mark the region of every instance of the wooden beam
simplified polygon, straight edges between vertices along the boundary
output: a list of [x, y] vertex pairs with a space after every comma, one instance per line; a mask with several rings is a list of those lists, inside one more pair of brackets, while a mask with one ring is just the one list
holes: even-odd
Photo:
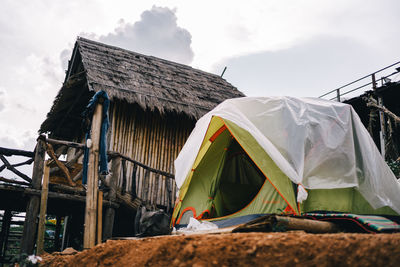
[[[86, 198], [85, 196], [69, 194], [62, 193], [49, 191], [48, 194], [48, 199], [60, 199], [70, 201], [86, 202]], [[26, 188], [25, 187], [24, 192], [25, 194], [35, 196], [39, 196], [41, 195], [41, 191], [36, 189]], [[104, 207], [108, 207], [119, 208], [120, 204], [116, 201], [103, 200], [103, 205]]]
[[71, 187], [67, 185], [59, 184], [50, 184], [50, 190], [55, 191], [61, 192], [64, 193], [70, 193], [80, 195], [86, 195], [86, 192], [84, 188], [78, 187]]
[[83, 150], [79, 150], [66, 164], [65, 162], [66, 167], [72, 167], [84, 153], [84, 151]]
[[0, 153], [1, 155], [10, 156], [23, 156], [33, 158], [35, 155], [35, 153], [30, 151], [21, 150], [5, 148], [4, 147], [0, 147]]
[[41, 255], [45, 252], [44, 249], [44, 242], [45, 228], [46, 220], [47, 204], [48, 196], [49, 174], [49, 170], [48, 161], [46, 161], [44, 165], [44, 171], [42, 188], [41, 193], [40, 211], [39, 216], [38, 230], [37, 239], [37, 248], [36, 255]]
[[386, 108], [386, 107], [378, 105], [378, 104], [371, 101], [371, 97], [370, 99], [367, 99], [367, 107], [372, 107], [378, 109], [378, 110], [383, 112], [390, 117], [397, 123], [400, 123], [400, 117], [399, 117], [395, 114]]
[[[68, 161], [64, 165], [68, 168], [74, 167], [73, 166], [84, 153], [84, 151], [83, 150], [79, 150], [73, 157], [73, 158]], [[50, 171], [50, 174], [59, 170], [60, 168], [57, 166], [53, 167], [52, 167]], [[58, 158], [57, 153], [55, 153], [57, 158]], [[72, 179], [74, 182], [76, 181]]]
[[[30, 159], [29, 159], [23, 162], [15, 164], [13, 164], [10, 166], [17, 167], [25, 165], [29, 165], [35, 160], [32, 158]], [[5, 164], [4, 167], [6, 167]]]
[[71, 179], [69, 171], [67, 167], [61, 162], [58, 159], [54, 152], [54, 150], [51, 144], [47, 144], [47, 148], [46, 149], [48, 154], [52, 159], [61, 170], [65, 176], [69, 185], [73, 187], [76, 186], [76, 183]]
[[[35, 241], [35, 237], [37, 226], [37, 215], [38, 217], [40, 199], [38, 195], [32, 195], [29, 200], [27, 205], [25, 222], [24, 223], [23, 235], [21, 239], [21, 254], [25, 253], [32, 256], [33, 252]], [[32, 189], [39, 190], [41, 186], [45, 154], [45, 145], [43, 141], [39, 139], [36, 146], [35, 151], [35, 157], [32, 176]]]
[[91, 137], [92, 143], [89, 154], [88, 172], [87, 183], [86, 206], [85, 214], [84, 235], [84, 242], [83, 246], [85, 250], [86, 249], [94, 247], [96, 243], [97, 215], [98, 176], [99, 172], [98, 166], [99, 162], [99, 147], [101, 127], [102, 117], [102, 104], [98, 103], [95, 108], [95, 109], [92, 121], [91, 132]]
[[49, 138], [45, 138], [45, 141], [48, 143], [55, 145], [64, 145], [70, 147], [81, 149], [84, 149], [86, 145], [78, 143], [60, 140]]
[[11, 183], [20, 185], [24, 185], [28, 186], [30, 185], [29, 183], [16, 180], [10, 179], [4, 177], [0, 177], [0, 181], [6, 182], [7, 183]]
[[76, 182], [80, 179], [82, 179], [83, 173], [83, 168], [71, 179], [75, 182]]
[[163, 171], [153, 168], [147, 165], [137, 161], [118, 152], [112, 151], [108, 151], [108, 155], [111, 157], [121, 157], [121, 158], [133, 163], [145, 169], [151, 171], [149, 172], [157, 173], [164, 176], [169, 178], [174, 179], [175, 176], [173, 174]]
[[[117, 182], [119, 178], [121, 166], [121, 159], [122, 158], [118, 157], [112, 160], [111, 167], [111, 174], [110, 178], [108, 182], [108, 185], [110, 189], [109, 194], [108, 196], [110, 201], [115, 201], [116, 197], [117, 187]], [[115, 214], [115, 209], [111, 207], [107, 207], [105, 211], [104, 225], [103, 230], [103, 234], [102, 239], [105, 240], [112, 238], [114, 220]], [[107, 181], [104, 182], [107, 184]]]
[[285, 216], [277, 215], [266, 215], [244, 224], [238, 226], [231, 232], [264, 232], [279, 231], [302, 230], [311, 233], [335, 233], [340, 231], [339, 227], [335, 224], [331, 222], [325, 221], [320, 221], [308, 219], [300, 217]]

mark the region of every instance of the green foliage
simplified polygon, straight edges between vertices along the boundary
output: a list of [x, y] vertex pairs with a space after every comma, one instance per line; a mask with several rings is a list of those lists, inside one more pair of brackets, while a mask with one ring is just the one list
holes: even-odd
[[390, 168], [397, 178], [398, 177], [400, 176], [400, 162], [399, 160], [395, 161], [391, 160], [393, 161], [388, 161], [387, 163]]

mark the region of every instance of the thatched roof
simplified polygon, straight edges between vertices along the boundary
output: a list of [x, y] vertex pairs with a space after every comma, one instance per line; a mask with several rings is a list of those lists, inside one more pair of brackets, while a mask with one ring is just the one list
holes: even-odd
[[[41, 127], [40, 132], [55, 131], [55, 123], [59, 122], [63, 113], [71, 113], [71, 107], [66, 108], [67, 100], [81, 106], [94, 91], [105, 90], [112, 100], [118, 99], [127, 101], [128, 103], [137, 104], [144, 110], [157, 110], [161, 113], [169, 112], [176, 113], [182, 113], [196, 120], [225, 99], [245, 96], [240, 91], [218, 75], [209, 73], [181, 64], [154, 57], [148, 56], [83, 38], [78, 37], [67, 72], [64, 84], [60, 91], [46, 120]], [[75, 85], [71, 80], [76, 81], [85, 80], [85, 92], [81, 92]], [[79, 95], [82, 100], [76, 100]]]

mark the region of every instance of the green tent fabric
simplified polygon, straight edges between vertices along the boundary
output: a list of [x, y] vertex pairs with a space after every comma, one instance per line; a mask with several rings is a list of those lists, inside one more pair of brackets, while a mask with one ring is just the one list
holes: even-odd
[[297, 186], [280, 169], [266, 152], [257, 142], [250, 133], [229, 120], [214, 115], [211, 120], [191, 172], [188, 175], [180, 190], [180, 194], [173, 215], [172, 224], [187, 224], [190, 217], [212, 221], [232, 218], [255, 214], [280, 214], [284, 213], [299, 214], [303, 212], [322, 211], [348, 212], [362, 214], [376, 214], [399, 215], [388, 207], [374, 210], [371, 206], [355, 188], [325, 189], [316, 189], [308, 190], [308, 199], [301, 204], [296, 202]]
[[217, 220], [238, 219], [259, 214], [299, 214], [316, 211], [382, 215], [400, 215], [400, 184], [380, 154], [375, 144], [356, 113], [350, 105], [336, 102], [312, 98], [276, 97], [245, 97], [226, 100], [198, 120], [192, 132], [175, 161], [175, 179], [179, 192], [172, 218], [172, 224], [186, 224], [191, 216], [200, 219]]

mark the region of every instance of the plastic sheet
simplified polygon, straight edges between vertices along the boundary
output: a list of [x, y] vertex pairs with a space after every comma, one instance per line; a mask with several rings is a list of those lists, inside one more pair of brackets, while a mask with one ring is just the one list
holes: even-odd
[[186, 228], [183, 228], [179, 230], [182, 231], [186, 231], [184, 232], [192, 231], [211, 230], [218, 229], [218, 227], [216, 224], [206, 221], [200, 221], [192, 217], [189, 219], [189, 223]]
[[[356, 113], [350, 105], [326, 100], [310, 98], [276, 97], [245, 97], [226, 100], [201, 118], [197, 123], [175, 162], [177, 187], [181, 187], [194, 162], [212, 116], [218, 116], [231, 121], [247, 131], [252, 135], [287, 176], [295, 183], [310, 189], [326, 189], [356, 187], [368, 202], [375, 208], [388, 206], [400, 214], [400, 185], [380, 154], [369, 134]], [[307, 197], [302, 191], [302, 200]]]

